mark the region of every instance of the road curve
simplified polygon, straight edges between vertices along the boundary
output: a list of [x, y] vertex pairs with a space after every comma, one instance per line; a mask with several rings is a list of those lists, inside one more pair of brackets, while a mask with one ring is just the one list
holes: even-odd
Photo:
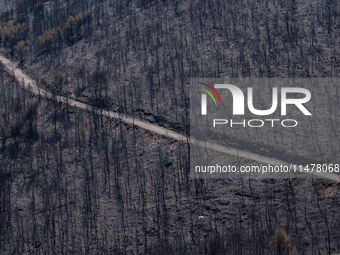
[[[260, 163], [275, 165], [290, 165], [290, 163], [273, 158], [262, 156], [258, 154], [234, 148], [211, 143], [207, 143], [190, 138], [189, 138], [176, 132], [145, 121], [143, 121], [112, 111], [104, 110], [86, 104], [79, 101], [61, 96], [57, 96], [57, 101], [67, 103], [72, 106], [91, 111], [94, 111], [98, 113], [111, 118], [120, 119], [122, 122], [140, 127], [153, 133], [184, 142], [189, 142], [198, 146], [231, 155], [249, 159], [256, 161]], [[6, 71], [14, 76], [18, 82], [19, 82], [27, 89], [33, 93], [42, 97], [48, 98], [52, 98], [52, 93], [38, 87], [33, 79], [32, 79], [19, 68], [16, 67], [15, 63], [1, 55], [0, 56], [0, 62], [3, 64]], [[320, 173], [314, 172], [313, 175], [317, 177], [325, 178], [340, 182], [340, 175], [329, 173]], [[306, 174], [311, 174], [306, 172]]]

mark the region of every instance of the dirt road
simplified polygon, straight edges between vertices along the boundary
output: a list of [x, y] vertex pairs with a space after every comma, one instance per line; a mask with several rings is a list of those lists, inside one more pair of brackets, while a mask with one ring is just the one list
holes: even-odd
[[[250, 152], [212, 143], [206, 143], [192, 139], [188, 139], [187, 137], [176, 132], [154, 124], [131, 117], [112, 111], [103, 110], [86, 104], [79, 101], [61, 96], [57, 96], [57, 101], [67, 103], [72, 106], [91, 111], [93, 110], [99, 114], [113, 118], [120, 119], [122, 122], [140, 127], [153, 133], [177, 140], [184, 142], [188, 142], [216, 151], [243, 158], [251, 159], [260, 163], [275, 165], [290, 165], [290, 163], [273, 158], [263, 156]], [[47, 98], [51, 98], [53, 94], [40, 88], [36, 84], [36, 82], [27, 75], [19, 68], [17, 68], [15, 63], [1, 55], [0, 56], [0, 60], [4, 66], [6, 71], [13, 75], [25, 88], [30, 90], [35, 94]], [[340, 175], [329, 173], [318, 173], [314, 172], [313, 175], [329, 179], [340, 182]]]

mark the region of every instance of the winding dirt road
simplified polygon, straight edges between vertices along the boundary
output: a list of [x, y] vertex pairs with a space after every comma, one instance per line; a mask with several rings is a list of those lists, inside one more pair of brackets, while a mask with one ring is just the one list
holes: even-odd
[[[278, 165], [290, 165], [290, 163], [273, 158], [263, 156], [254, 153], [212, 143], [207, 143], [187, 137], [178, 133], [160, 126], [136, 119], [116, 112], [104, 110], [88, 105], [79, 101], [61, 96], [57, 96], [57, 101], [67, 103], [72, 106], [91, 111], [93, 110], [99, 114], [120, 120], [125, 123], [137, 126], [156, 134], [184, 142], [189, 142], [198, 146], [231, 155], [249, 159], [265, 164]], [[0, 56], [0, 61], [4, 66], [5, 70], [11, 74], [27, 89], [33, 93], [42, 97], [48, 98], [52, 98], [52, 93], [40, 88], [36, 84], [36, 82], [27, 75], [19, 68], [17, 68], [15, 63], [1, 55]], [[329, 179], [340, 182], [340, 175], [329, 173], [319, 173], [315, 172], [312, 174], [316, 177], [320, 177]]]

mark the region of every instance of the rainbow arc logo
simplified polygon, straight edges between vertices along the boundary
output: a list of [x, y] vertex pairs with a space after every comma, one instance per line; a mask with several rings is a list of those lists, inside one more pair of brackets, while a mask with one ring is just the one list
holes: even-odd
[[[202, 115], [206, 115], [207, 109], [207, 98], [206, 94], [202, 94], [201, 97], [201, 107], [202, 105], [201, 111]], [[216, 90], [211, 86], [207, 84], [200, 82], [196, 82], [199, 84], [204, 86], [212, 91], [217, 97], [219, 101], [221, 106], [222, 106], [222, 102], [220, 97]], [[215, 106], [217, 106], [217, 103], [212, 93], [208, 90], [204, 88], [200, 87], [199, 88], [199, 89], [205, 92], [211, 97], [214, 102]]]
[[[197, 82], [198, 84], [203, 85], [211, 90], [218, 98], [221, 105], [222, 107], [222, 102], [220, 97], [216, 90], [211, 86], [207, 84], [199, 82]], [[203, 91], [205, 91], [213, 100], [215, 104], [216, 107], [217, 105], [216, 101], [214, 97], [211, 93], [211, 92], [206, 89], [202, 88], [198, 88], [201, 89]]]

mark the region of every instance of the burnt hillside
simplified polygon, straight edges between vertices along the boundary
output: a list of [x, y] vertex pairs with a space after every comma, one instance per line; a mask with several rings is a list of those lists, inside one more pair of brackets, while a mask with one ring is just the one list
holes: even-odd
[[[339, 77], [339, 40], [340, 8], [337, 1], [256, 0], [252, 1], [195, 1], [140, 0], [122, 1], [44, 1], [0, 0], [0, 36], [1, 54], [17, 62], [18, 66], [37, 81], [38, 86], [52, 93], [54, 98], [48, 99], [34, 95], [0, 67], [0, 254], [281, 254], [327, 254], [340, 253], [339, 184], [330, 180], [316, 179], [191, 179], [189, 165], [190, 145], [160, 136], [93, 111], [87, 111], [56, 101], [58, 95], [76, 99], [89, 105], [126, 114], [188, 135], [190, 127], [189, 114], [189, 86], [191, 78], [224, 78], [251, 77], [298, 78]], [[256, 152], [272, 150], [260, 134], [244, 141], [230, 139], [230, 143], [236, 147]], [[338, 123], [334, 122], [329, 137], [331, 143], [324, 158], [338, 159]], [[306, 139], [306, 157], [314, 158], [317, 151], [325, 145], [315, 136]], [[334, 86], [331, 91], [330, 115], [335, 117], [339, 107], [338, 87]], [[277, 145], [278, 154], [288, 161], [296, 153], [293, 148], [282, 142]], [[225, 155], [230, 164], [257, 164], [251, 160]], [[320, 109], [319, 120], [324, 123]], [[279, 141], [283, 134], [277, 134]]]

